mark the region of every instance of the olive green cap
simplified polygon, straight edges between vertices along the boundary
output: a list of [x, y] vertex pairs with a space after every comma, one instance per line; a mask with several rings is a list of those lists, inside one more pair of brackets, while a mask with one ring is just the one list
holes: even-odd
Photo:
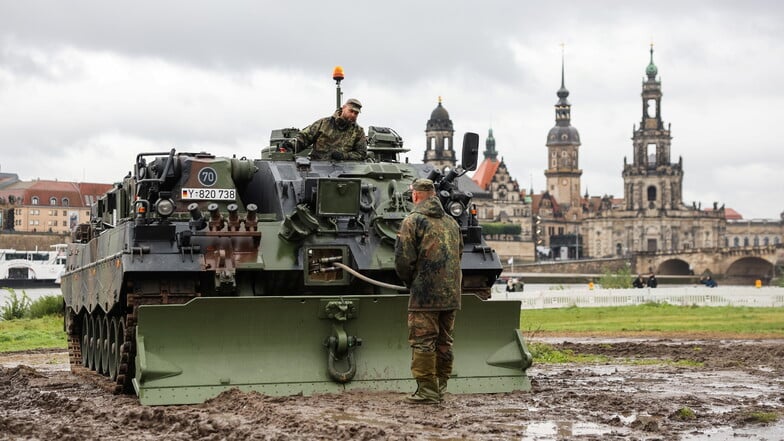
[[362, 105], [359, 100], [355, 99], [356, 98], [352, 98], [347, 100], [345, 104], [350, 108], [358, 112], [358, 113], [361, 112]]
[[433, 180], [422, 178], [416, 180], [412, 183], [411, 188], [415, 191], [435, 191]]

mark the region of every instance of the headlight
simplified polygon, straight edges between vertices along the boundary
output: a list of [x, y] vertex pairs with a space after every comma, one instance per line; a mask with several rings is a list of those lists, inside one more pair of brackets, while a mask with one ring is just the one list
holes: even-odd
[[162, 217], [168, 217], [173, 213], [174, 209], [174, 202], [170, 199], [159, 199], [155, 205], [155, 209], [157, 214]]
[[452, 201], [448, 206], [448, 210], [450, 214], [454, 217], [458, 217], [463, 214], [465, 208], [462, 204], [462, 203], [456, 201]]

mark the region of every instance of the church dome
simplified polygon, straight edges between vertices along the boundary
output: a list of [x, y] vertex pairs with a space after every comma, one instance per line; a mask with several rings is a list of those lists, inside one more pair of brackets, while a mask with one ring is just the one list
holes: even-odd
[[440, 96], [437, 107], [432, 111], [430, 119], [427, 123], [427, 130], [452, 130], [453, 126], [448, 111], [443, 107]]
[[646, 71], [646, 73], [648, 77], [654, 77], [657, 75], [658, 69], [656, 65], [652, 62], [647, 66]]
[[432, 111], [430, 119], [433, 120], [448, 120], [450, 119], [448, 111], [444, 108], [441, 102], [439, 102], [437, 107]]
[[654, 80], [658, 72], [658, 69], [653, 60], [653, 44], [651, 44], [650, 53], [650, 61], [647, 67], [646, 68], [646, 74], [649, 79]]
[[561, 126], [557, 125], [548, 132], [546, 145], [580, 145], [580, 139], [578, 130], [572, 126]]

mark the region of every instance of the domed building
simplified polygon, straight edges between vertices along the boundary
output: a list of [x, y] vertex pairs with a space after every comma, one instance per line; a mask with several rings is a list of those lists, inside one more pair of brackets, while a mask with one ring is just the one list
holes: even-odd
[[447, 110], [443, 107], [441, 97], [439, 97], [437, 106], [431, 113], [430, 119], [427, 121], [425, 133], [426, 135], [426, 144], [423, 162], [432, 165], [437, 168], [442, 169], [446, 167], [454, 168], [456, 164], [456, 159], [453, 142], [454, 130], [452, 121]]

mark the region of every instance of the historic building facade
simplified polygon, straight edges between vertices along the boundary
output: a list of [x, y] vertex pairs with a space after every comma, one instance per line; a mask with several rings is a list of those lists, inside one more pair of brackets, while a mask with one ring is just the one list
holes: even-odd
[[478, 218], [482, 221], [518, 223], [522, 226], [522, 235], [530, 237], [530, 221], [531, 217], [530, 204], [530, 198], [509, 172], [503, 158], [497, 159], [498, 154], [495, 148], [495, 140], [492, 129], [490, 129], [486, 141], [486, 147], [483, 160], [473, 175], [472, 180], [484, 192], [478, 194], [474, 201], [476, 205]]
[[83, 183], [46, 180], [24, 181], [16, 181], [0, 188], [0, 230], [7, 232], [70, 233], [77, 224], [89, 221], [91, 204], [107, 191], [112, 188], [112, 184]]
[[650, 49], [650, 61], [645, 71], [646, 76], [642, 84], [642, 115], [639, 127], [634, 128], [632, 143], [632, 163], [625, 158], [622, 175], [624, 182], [624, 197], [620, 202], [607, 196], [599, 198], [584, 197], [580, 208], [583, 212], [583, 219], [579, 226], [576, 242], [582, 244], [582, 255], [595, 257], [618, 256], [651, 251], [676, 251], [693, 248], [708, 248], [717, 247], [726, 230], [724, 207], [705, 210], [696, 206], [686, 206], [682, 200], [683, 162], [681, 158], [675, 163], [671, 161], [671, 139], [670, 126], [665, 124], [662, 118], [662, 93], [658, 70], [653, 60], [653, 48]]
[[[517, 249], [531, 250], [531, 256], [518, 256], [527, 261], [535, 257], [568, 259], [594, 257], [626, 256], [642, 252], [677, 252], [687, 250], [780, 245], [784, 236], [784, 212], [781, 220], [745, 220], [733, 210], [715, 202], [709, 207], [683, 204], [684, 159], [672, 160], [671, 127], [663, 120], [663, 94], [652, 47], [641, 90], [641, 121], [633, 129], [631, 162], [624, 156], [622, 172], [624, 193], [622, 197], [581, 195], [581, 171], [579, 164], [581, 141], [578, 130], [571, 125], [571, 108], [562, 58], [561, 85], [557, 92], [558, 100], [555, 105], [555, 124], [548, 134], [546, 144], [547, 154], [545, 171], [546, 188], [539, 194], [523, 190], [509, 172], [502, 157], [499, 161], [492, 129], [488, 133], [483, 161], [472, 177], [478, 216], [481, 222], [512, 222], [521, 225], [519, 241], [528, 245]], [[451, 120], [440, 100], [428, 123], [425, 161], [439, 167], [455, 165], [455, 159], [451, 138], [454, 132]]]
[[499, 226], [515, 225], [519, 227], [518, 232], [507, 233], [502, 230], [493, 232], [492, 228], [486, 229], [485, 238], [490, 241], [500, 256], [505, 260], [509, 258], [517, 258], [521, 260], [531, 260], [533, 253], [531, 205], [531, 198], [511, 175], [503, 158], [499, 160], [493, 130], [489, 129], [485, 144], [484, 158], [471, 178], [477, 189], [471, 190], [474, 195], [472, 202], [476, 207], [478, 220], [483, 224], [487, 225], [491, 223]]

